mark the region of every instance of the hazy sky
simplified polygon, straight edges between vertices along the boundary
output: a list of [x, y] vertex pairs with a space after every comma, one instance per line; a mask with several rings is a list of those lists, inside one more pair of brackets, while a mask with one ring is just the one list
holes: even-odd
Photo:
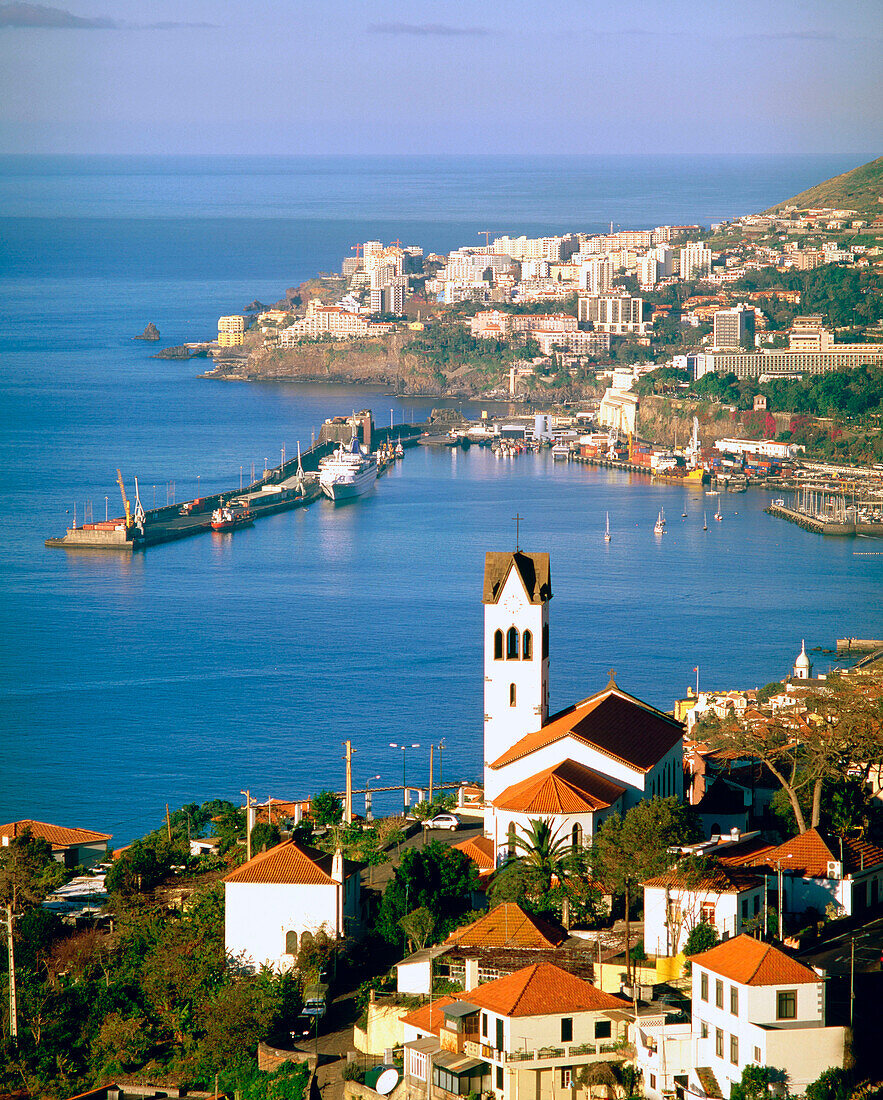
[[576, 153], [807, 152], [879, 154], [883, 136], [883, 0], [389, 0], [61, 0], [55, 4], [0, 3], [0, 151], [111, 153]]

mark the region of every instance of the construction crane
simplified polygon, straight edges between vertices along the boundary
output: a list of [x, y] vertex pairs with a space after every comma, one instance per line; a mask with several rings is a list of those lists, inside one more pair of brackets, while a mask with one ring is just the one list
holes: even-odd
[[120, 468], [117, 471], [117, 482], [120, 489], [125, 511], [125, 524], [127, 531], [132, 525], [130, 503], [125, 491], [123, 479]]

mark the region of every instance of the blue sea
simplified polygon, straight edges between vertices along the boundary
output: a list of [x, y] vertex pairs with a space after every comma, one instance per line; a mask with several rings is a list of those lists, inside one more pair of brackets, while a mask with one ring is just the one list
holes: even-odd
[[[702, 686], [752, 686], [783, 676], [801, 645], [830, 647], [837, 636], [879, 636], [883, 556], [867, 541], [825, 540], [764, 516], [762, 492], [724, 498], [725, 520], [703, 533], [702, 518], [717, 499], [633, 477], [549, 462], [544, 455], [499, 462], [487, 451], [414, 450], [359, 503], [335, 507], [327, 502], [265, 520], [232, 536], [204, 536], [129, 557], [49, 551], [42, 544], [89, 508], [95, 519], [120, 512], [116, 468], [148, 507], [225, 486], [304, 444], [327, 416], [369, 406], [379, 423], [425, 417], [434, 402], [391, 398], [382, 389], [305, 385], [226, 384], [197, 378], [204, 364], [155, 361], [156, 346], [131, 340], [152, 320], [165, 346], [212, 336], [218, 315], [240, 310], [255, 297], [267, 303], [318, 270], [335, 270], [357, 241], [397, 239], [439, 251], [479, 241], [481, 231], [535, 234], [712, 221], [757, 210], [869, 158], [796, 158], [0, 158], [0, 822], [26, 817], [106, 830], [121, 844], [158, 824], [166, 807], [219, 796], [295, 797], [343, 784], [343, 741], [354, 742], [354, 782], [401, 783], [402, 755], [390, 742], [405, 742], [408, 784], [426, 783], [429, 745], [443, 741], [444, 779], [479, 775], [482, 763], [481, 580], [485, 550], [513, 547], [515, 513], [522, 515], [522, 544], [553, 555], [551, 705], [561, 707], [605, 685], [610, 667], [624, 688], [667, 709], [700, 669]], [[670, 526], [661, 542], [651, 532], [663, 504]], [[601, 537], [608, 510], [614, 540]], [[400, 794], [374, 804], [394, 810]]]

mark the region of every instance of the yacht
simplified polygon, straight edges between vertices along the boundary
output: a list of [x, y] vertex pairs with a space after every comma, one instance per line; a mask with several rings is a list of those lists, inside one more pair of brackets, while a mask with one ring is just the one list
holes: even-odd
[[606, 542], [611, 541], [611, 536], [609, 522], [609, 511], [606, 514], [606, 526], [604, 538]]
[[374, 456], [363, 456], [358, 440], [354, 437], [347, 448], [342, 442], [333, 454], [321, 460], [319, 464], [319, 482], [322, 492], [333, 501], [345, 500], [361, 496], [372, 487], [377, 477], [377, 464]]
[[659, 534], [663, 534], [665, 530], [665, 526], [664, 509], [661, 509], [654, 527], [654, 533]]

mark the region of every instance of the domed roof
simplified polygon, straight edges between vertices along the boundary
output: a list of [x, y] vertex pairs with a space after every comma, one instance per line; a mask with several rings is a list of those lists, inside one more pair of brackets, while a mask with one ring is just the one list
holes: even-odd
[[805, 649], [805, 640], [803, 640], [801, 651], [796, 660], [794, 666], [795, 669], [810, 669], [812, 666]]

